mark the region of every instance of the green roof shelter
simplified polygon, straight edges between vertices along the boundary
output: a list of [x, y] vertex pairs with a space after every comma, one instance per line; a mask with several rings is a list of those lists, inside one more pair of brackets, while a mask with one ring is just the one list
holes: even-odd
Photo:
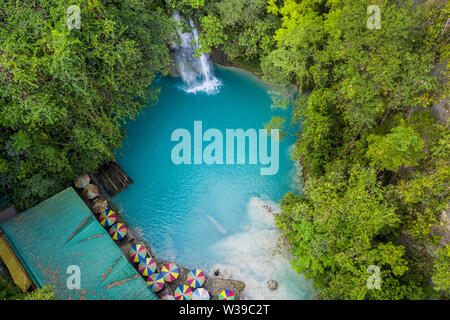
[[[54, 285], [56, 298], [77, 300], [81, 299], [94, 300], [106, 299], [111, 300], [157, 300], [157, 296], [148, 288], [146, 282], [128, 261], [125, 256], [103, 227], [98, 222], [84, 202], [72, 188], [68, 188], [43, 202], [3, 223], [0, 226], [8, 243], [36, 286], [41, 287], [47, 284]], [[80, 288], [76, 289], [78, 273]]]

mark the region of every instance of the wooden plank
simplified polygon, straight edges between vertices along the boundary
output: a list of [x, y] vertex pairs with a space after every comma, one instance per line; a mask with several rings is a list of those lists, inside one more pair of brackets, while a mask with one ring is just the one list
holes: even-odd
[[98, 182], [111, 197], [112, 197], [119, 193], [133, 183], [132, 179], [125, 172], [115, 161], [108, 163], [103, 165], [93, 174]]

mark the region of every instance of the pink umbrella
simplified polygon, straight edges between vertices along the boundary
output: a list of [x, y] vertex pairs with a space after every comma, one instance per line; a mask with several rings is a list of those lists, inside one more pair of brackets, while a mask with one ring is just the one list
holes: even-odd
[[85, 175], [78, 177], [74, 182], [75, 187], [76, 187], [80, 189], [84, 188], [89, 185], [90, 181], [90, 179], [89, 175]]

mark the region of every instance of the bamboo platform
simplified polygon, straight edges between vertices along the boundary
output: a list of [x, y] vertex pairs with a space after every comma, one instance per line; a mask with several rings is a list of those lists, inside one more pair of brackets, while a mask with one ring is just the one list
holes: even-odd
[[113, 161], [108, 163], [101, 166], [93, 175], [95, 179], [111, 197], [112, 197], [119, 193], [133, 183], [132, 179], [125, 172], [116, 162]]

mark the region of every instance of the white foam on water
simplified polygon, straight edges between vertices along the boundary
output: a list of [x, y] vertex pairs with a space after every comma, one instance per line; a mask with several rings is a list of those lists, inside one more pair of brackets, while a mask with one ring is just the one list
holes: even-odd
[[[212, 270], [219, 268], [221, 273], [220, 277], [234, 279], [242, 281], [246, 284], [243, 294], [245, 299], [260, 299], [264, 300], [281, 299], [311, 299], [313, 295], [312, 283], [305, 280], [304, 276], [299, 274], [292, 270], [289, 261], [291, 257], [285, 244], [283, 244], [279, 230], [275, 225], [273, 215], [280, 212], [278, 205], [272, 201], [265, 201], [259, 198], [254, 197], [249, 200], [247, 208], [250, 224], [242, 232], [228, 236], [214, 245], [214, 250], [226, 264], [216, 264]], [[274, 291], [268, 289], [267, 284], [268, 280], [276, 280], [280, 286]], [[271, 213], [263, 206], [272, 208]]]
[[210, 79], [212, 80], [202, 82], [199, 84], [195, 86], [191, 87], [182, 87], [182, 88], [186, 93], [195, 94], [200, 93], [198, 92], [203, 92], [209, 95], [213, 95], [219, 93], [222, 83], [216, 78]]

